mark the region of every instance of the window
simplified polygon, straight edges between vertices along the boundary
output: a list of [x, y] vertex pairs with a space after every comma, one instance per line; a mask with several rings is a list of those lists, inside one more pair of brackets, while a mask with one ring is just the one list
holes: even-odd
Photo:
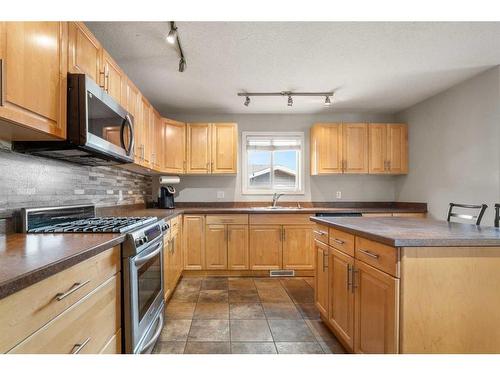
[[284, 192], [290, 194], [303, 194], [303, 149], [304, 137], [303, 133], [285, 132], [280, 133], [258, 132], [243, 132], [243, 174], [242, 189], [244, 194], [272, 194], [275, 192]]

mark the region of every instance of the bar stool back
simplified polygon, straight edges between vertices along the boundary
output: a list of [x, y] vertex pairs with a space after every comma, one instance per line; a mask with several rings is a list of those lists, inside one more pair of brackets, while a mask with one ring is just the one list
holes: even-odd
[[[474, 221], [475, 219], [475, 225], [480, 225], [483, 216], [485, 211], [488, 206], [486, 204], [476, 205], [462, 204], [450, 203], [448, 212], [447, 221], [450, 222], [452, 217], [454, 217]], [[454, 207], [461, 208], [473, 210], [480, 210], [476, 215], [470, 214], [461, 213], [453, 212]]]

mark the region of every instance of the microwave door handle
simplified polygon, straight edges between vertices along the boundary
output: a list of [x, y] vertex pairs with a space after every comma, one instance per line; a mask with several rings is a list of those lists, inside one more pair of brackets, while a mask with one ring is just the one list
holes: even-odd
[[134, 265], [137, 267], [139, 267], [146, 263], [148, 261], [153, 258], [160, 253], [162, 244], [161, 242], [157, 244], [157, 248], [152, 252], [144, 256], [134, 259]]
[[[126, 117], [123, 122], [120, 131], [120, 139], [121, 147], [125, 149], [127, 156], [131, 156], [130, 155], [133, 149], [134, 143], [134, 135], [132, 121], [129, 115], [127, 113]], [[130, 133], [128, 145], [125, 145], [124, 135], [125, 131], [125, 126], [129, 127]]]

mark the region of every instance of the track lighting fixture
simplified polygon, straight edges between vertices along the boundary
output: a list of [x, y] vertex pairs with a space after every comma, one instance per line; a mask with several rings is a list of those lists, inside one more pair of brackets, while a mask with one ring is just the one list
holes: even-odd
[[171, 44], [177, 43], [177, 45], [180, 57], [178, 70], [180, 71], [178, 72], [184, 72], [187, 66], [186, 59], [183, 52], [181, 45], [177, 27], [174, 21], [170, 21], [170, 30], [166, 38], [167, 42]]
[[287, 104], [289, 107], [293, 106], [293, 96], [316, 96], [325, 97], [324, 106], [331, 106], [332, 103], [330, 97], [333, 97], [334, 92], [300, 92], [282, 91], [280, 92], [265, 92], [255, 93], [241, 92], [236, 94], [239, 96], [244, 96], [245, 98], [244, 105], [247, 106], [250, 104], [250, 96], [288, 96]]

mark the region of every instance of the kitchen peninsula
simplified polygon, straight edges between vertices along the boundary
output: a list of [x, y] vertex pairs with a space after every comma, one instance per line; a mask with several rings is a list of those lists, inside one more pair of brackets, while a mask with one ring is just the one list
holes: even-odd
[[311, 217], [316, 224], [314, 231], [316, 259], [316, 285], [315, 302], [324, 321], [348, 350], [358, 353], [500, 353], [500, 333], [499, 318], [500, 296], [498, 289], [500, 282], [500, 230], [496, 228], [418, 218], [327, 218]]

